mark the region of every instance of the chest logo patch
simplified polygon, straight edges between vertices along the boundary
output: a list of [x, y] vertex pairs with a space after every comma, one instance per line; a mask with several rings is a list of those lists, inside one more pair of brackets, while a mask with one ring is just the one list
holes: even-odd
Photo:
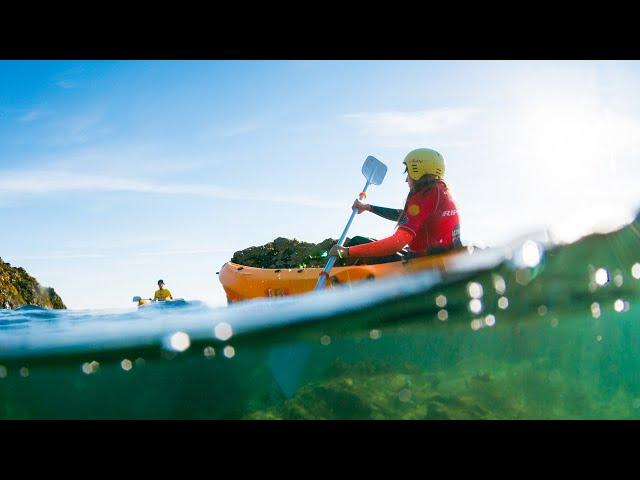
[[420, 207], [416, 204], [413, 204], [409, 206], [407, 212], [408, 210], [409, 215], [414, 216], [418, 215], [420, 211]]
[[403, 215], [399, 222], [399, 225], [404, 225], [408, 223], [409, 219], [406, 215]]

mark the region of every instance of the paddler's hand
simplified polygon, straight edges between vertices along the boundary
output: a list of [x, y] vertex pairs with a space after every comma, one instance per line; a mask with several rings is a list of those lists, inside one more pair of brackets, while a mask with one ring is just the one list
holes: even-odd
[[329, 250], [328, 255], [329, 256], [335, 256], [339, 258], [345, 258], [349, 256], [349, 248], [347, 247], [343, 247], [336, 244]]
[[356, 209], [358, 211], [358, 215], [365, 211], [370, 211], [370, 206], [367, 204], [360, 202], [357, 198], [352, 205], [352, 209]]

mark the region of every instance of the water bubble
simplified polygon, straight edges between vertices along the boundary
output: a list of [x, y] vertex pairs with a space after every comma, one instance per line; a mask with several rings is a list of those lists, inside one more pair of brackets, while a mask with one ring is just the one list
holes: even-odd
[[621, 299], [616, 299], [614, 303], [614, 310], [619, 313], [623, 311], [625, 307], [625, 302]]
[[552, 318], [550, 323], [552, 328], [556, 328], [557, 327], [559, 322], [557, 318]]
[[405, 403], [410, 401], [411, 399], [411, 391], [407, 389], [404, 389], [399, 392], [399, 398], [401, 402]]
[[481, 328], [483, 324], [483, 321], [480, 319], [473, 319], [470, 324], [470, 325], [473, 330], [477, 330]]
[[507, 298], [503, 296], [499, 298], [497, 303], [499, 308], [505, 310], [503, 309], [507, 309], [509, 305], [509, 302]]
[[132, 368], [132, 362], [128, 359], [124, 358], [120, 363], [122, 369], [126, 371], [130, 371]]
[[501, 275], [493, 274], [493, 277], [494, 287], [497, 293], [501, 295], [505, 293], [506, 289], [506, 284], [504, 279]]
[[491, 315], [487, 315], [484, 320], [485, 325], [491, 327], [495, 324], [496, 318], [495, 320], [495, 316], [490, 314]]
[[599, 318], [601, 314], [600, 305], [596, 302], [595, 302], [591, 304], [591, 312], [593, 317], [595, 318]]
[[597, 285], [602, 286], [603, 286], [609, 282], [609, 274], [607, 270], [603, 268], [599, 268], [595, 273], [594, 278]]
[[615, 283], [616, 287], [620, 287], [622, 286], [624, 281], [623, 277], [621, 273], [616, 273], [614, 276], [614, 285]]
[[182, 352], [186, 350], [190, 347], [190, 339], [188, 334], [184, 332], [179, 331], [172, 334], [169, 338], [165, 345], [166, 349], [178, 352]]
[[4, 365], [0, 365], [0, 378], [5, 379], [7, 375], [7, 369]]
[[602, 341], [602, 336], [600, 335], [599, 334], [596, 338], [597, 341], [600, 342]]
[[232, 337], [232, 327], [228, 323], [222, 322], [215, 326], [214, 331], [215, 336], [220, 340], [225, 341]]
[[20, 376], [24, 378], [28, 377], [30, 372], [29, 373], [29, 369], [26, 367], [21, 367], [19, 371]]
[[448, 318], [448, 314], [447, 310], [443, 309], [442, 309], [438, 311], [437, 315], [438, 319], [442, 321], [446, 321]]
[[469, 309], [471, 312], [476, 314], [481, 312], [482, 308], [482, 303], [479, 299], [475, 298], [469, 302]]
[[372, 340], [376, 340], [380, 338], [381, 336], [381, 331], [377, 329], [372, 329], [369, 333], [369, 335]]
[[532, 280], [532, 276], [529, 270], [524, 269], [520, 269], [515, 272], [515, 279], [518, 284], [525, 286]]
[[206, 347], [205, 347], [203, 352], [205, 357], [207, 358], [211, 358], [215, 356], [215, 350], [212, 346], [208, 346]]
[[535, 241], [529, 240], [523, 244], [522, 249], [522, 259], [525, 266], [532, 268], [539, 264], [542, 256], [542, 252], [540, 247]]
[[331, 339], [330, 336], [326, 335], [322, 335], [320, 339], [320, 343], [324, 346], [326, 346], [330, 344], [331, 343]]
[[435, 302], [438, 307], [442, 308], [446, 306], [447, 304], [447, 299], [445, 295], [440, 294], [435, 298]]
[[640, 263], [635, 263], [632, 267], [631, 269], [632, 275], [635, 279], [640, 279]]
[[224, 356], [230, 359], [231, 358], [235, 356], [235, 348], [229, 345], [224, 347], [223, 352]]
[[537, 310], [538, 314], [538, 315], [542, 316], [546, 315], [547, 311], [548, 311], [546, 306], [544, 305], [540, 305]]
[[99, 363], [97, 361], [93, 361], [91, 362], [87, 362], [83, 363], [82, 367], [82, 371], [86, 374], [88, 375], [97, 372], [97, 371], [99, 367]]
[[482, 285], [476, 282], [471, 282], [467, 285], [467, 289], [469, 296], [475, 299], [481, 298], [483, 294], [483, 290]]

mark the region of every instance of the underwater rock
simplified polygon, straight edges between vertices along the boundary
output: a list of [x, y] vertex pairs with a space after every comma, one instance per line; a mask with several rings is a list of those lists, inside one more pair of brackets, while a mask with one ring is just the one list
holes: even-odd
[[13, 267], [8, 263], [4, 263], [0, 257], [0, 308], [16, 308], [25, 305], [37, 305], [43, 307], [55, 309], [67, 309], [62, 300], [56, 293], [53, 288], [44, 287], [39, 284], [35, 278], [31, 276], [21, 267]]
[[261, 246], [254, 246], [235, 252], [231, 260], [232, 262], [247, 266], [272, 269], [285, 268], [324, 267], [328, 259], [327, 257], [322, 255], [330, 249], [338, 240], [329, 238], [317, 244], [279, 237], [273, 241]]

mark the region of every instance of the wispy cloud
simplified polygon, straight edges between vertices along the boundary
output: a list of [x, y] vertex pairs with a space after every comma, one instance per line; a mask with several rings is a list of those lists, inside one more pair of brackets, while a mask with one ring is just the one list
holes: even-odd
[[480, 110], [470, 108], [440, 108], [435, 109], [412, 111], [391, 111], [367, 113], [350, 113], [343, 115], [344, 119], [356, 126], [362, 134], [386, 137], [438, 133], [463, 125]]
[[227, 130], [221, 134], [226, 137], [231, 137], [249, 133], [256, 131], [264, 127], [262, 125], [255, 122], [249, 122]]
[[57, 122], [51, 125], [53, 129], [53, 134], [46, 139], [46, 143], [52, 146], [67, 146], [86, 143], [92, 141], [102, 138], [110, 133], [111, 129], [103, 123], [103, 115], [99, 113], [93, 113], [89, 114], [73, 116]]
[[61, 88], [65, 89], [69, 89], [77, 87], [80, 84], [77, 82], [66, 79], [64, 79], [56, 82], [56, 86], [57, 85]]
[[127, 192], [153, 194], [178, 195], [190, 195], [232, 200], [239, 200], [293, 204], [302, 206], [324, 208], [338, 208], [344, 206], [339, 203], [326, 201], [326, 199], [304, 195], [286, 195], [250, 190], [234, 189], [210, 185], [158, 183], [137, 180], [128, 178], [56, 171], [6, 171], [0, 172], [0, 195], [42, 195], [51, 193], [70, 192], [96, 193], [101, 192]]
[[69, 254], [56, 254], [34, 255], [15, 256], [14, 258], [20, 260], [59, 260], [82, 259], [92, 259], [105, 258], [105, 255], [101, 254], [91, 254], [71, 253]]
[[28, 123], [44, 117], [50, 114], [51, 112], [44, 110], [39, 109], [35, 109], [27, 112], [18, 117], [18, 121], [22, 123]]
[[142, 256], [171, 256], [190, 255], [194, 255], [212, 253], [224, 253], [235, 252], [231, 249], [193, 249], [191, 250], [172, 250], [166, 251], [144, 252], [139, 254]]

